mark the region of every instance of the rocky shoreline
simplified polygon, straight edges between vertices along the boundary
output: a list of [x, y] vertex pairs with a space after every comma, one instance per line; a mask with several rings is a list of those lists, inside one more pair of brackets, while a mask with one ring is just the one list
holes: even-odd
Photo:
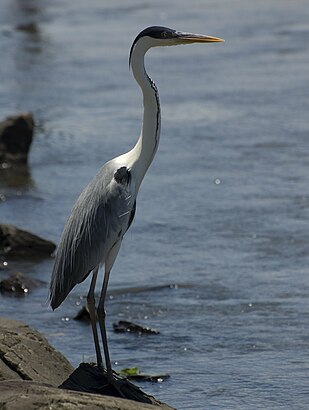
[[[75, 370], [64, 356], [54, 349], [42, 335], [25, 324], [21, 322], [0, 317], [0, 408], [4, 410], [69, 409], [69, 408], [80, 409], [130, 410], [148, 410], [152, 409], [173, 410], [167, 405], [159, 402], [151, 396], [147, 396], [136, 387], [136, 391], [140, 391], [142, 396], [147, 398], [151, 404], [142, 403], [131, 400], [99, 394], [81, 392], [86, 390], [81, 386], [80, 392], [57, 387], [70, 379], [72, 373], [76, 374], [79, 369]], [[91, 367], [87, 363], [84, 367]]]

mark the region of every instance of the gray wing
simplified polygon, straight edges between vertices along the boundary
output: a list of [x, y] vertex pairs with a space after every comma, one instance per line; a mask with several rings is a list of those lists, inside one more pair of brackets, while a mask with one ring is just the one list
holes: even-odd
[[108, 252], [123, 236], [129, 227], [133, 219], [135, 211], [135, 195], [132, 195], [131, 180], [131, 172], [125, 167], [116, 168], [112, 160], [102, 167], [100, 171], [81, 194], [76, 203], [65, 226], [57, 253], [50, 286], [50, 301], [53, 309], [59, 306], [76, 284], [82, 282], [95, 267], [104, 262]]

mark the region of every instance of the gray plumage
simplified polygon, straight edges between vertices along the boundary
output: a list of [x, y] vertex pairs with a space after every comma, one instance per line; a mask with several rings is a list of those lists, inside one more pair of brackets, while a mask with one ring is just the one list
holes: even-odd
[[50, 298], [52, 309], [57, 308], [76, 284], [82, 282], [94, 268], [104, 262], [108, 252], [118, 241], [122, 239], [133, 219], [135, 210], [135, 199], [132, 195], [130, 184], [131, 180], [130, 173], [125, 166], [117, 169], [113, 160], [103, 166], [95, 177], [88, 185], [80, 195], [67, 221], [61, 239], [53, 270], [50, 288]]

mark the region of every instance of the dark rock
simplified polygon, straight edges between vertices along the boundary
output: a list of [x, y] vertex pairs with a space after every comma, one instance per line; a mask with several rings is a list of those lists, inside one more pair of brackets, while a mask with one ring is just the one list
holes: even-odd
[[127, 399], [136, 401], [142, 403], [146, 403], [154, 405], [160, 405], [162, 404], [153, 397], [146, 394], [139, 388], [130, 382], [125, 378], [121, 378], [114, 374], [115, 380], [119, 384], [122, 394], [113, 386], [108, 383], [106, 372], [99, 368], [96, 364], [81, 363], [77, 369], [72, 373], [68, 379], [59, 386], [59, 388], [90, 393], [100, 394], [117, 397], [124, 397]]
[[133, 323], [128, 321], [122, 320], [117, 323], [114, 323], [113, 326], [114, 331], [120, 333], [128, 332], [129, 333], [136, 333], [140, 335], [143, 334], [159, 334], [160, 332], [156, 330]]
[[90, 319], [89, 309], [88, 309], [87, 305], [84, 305], [78, 312], [76, 316], [72, 319], [79, 321], [86, 322], [84, 323], [89, 323], [91, 322]]
[[[35, 184], [32, 178], [29, 168], [27, 164], [14, 164], [14, 166], [3, 162], [0, 166], [0, 180], [1, 178], [0, 185], [1, 187], [24, 188], [31, 188], [35, 186]], [[2, 198], [0, 192], [0, 202], [13, 197], [12, 193], [6, 197]], [[15, 193], [15, 197], [20, 197], [21, 192], [17, 192], [19, 193]]]
[[17, 30], [25, 32], [30, 34], [35, 35], [39, 33], [39, 28], [36, 22], [30, 22], [28, 23], [22, 24], [18, 24], [16, 27]]
[[128, 379], [143, 382], [153, 382], [157, 383], [158, 382], [162, 382], [170, 378], [170, 375], [167, 374], [155, 375], [141, 374], [143, 373], [139, 374], [133, 375], [128, 376]]
[[32, 113], [23, 113], [18, 115], [8, 117], [0, 123], [0, 162], [17, 163], [27, 163], [29, 149], [32, 141], [34, 126], [34, 121]]
[[8, 277], [0, 281], [0, 292], [6, 294], [21, 296], [26, 295], [34, 289], [46, 283], [43, 281], [29, 277], [20, 272], [15, 272]]
[[49, 256], [53, 253], [57, 246], [51, 242], [33, 234], [23, 230], [21, 230], [12, 225], [4, 224], [0, 224], [0, 256], [4, 255], [12, 257], [22, 257], [26, 258], [41, 257], [45, 257]]

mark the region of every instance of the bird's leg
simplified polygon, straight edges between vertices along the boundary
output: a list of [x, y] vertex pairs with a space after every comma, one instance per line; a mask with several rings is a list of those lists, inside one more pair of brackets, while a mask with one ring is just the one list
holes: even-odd
[[119, 240], [108, 253], [105, 263], [105, 273], [99, 303], [97, 308], [98, 320], [100, 328], [102, 339], [106, 366], [108, 383], [115, 384], [115, 380], [113, 374], [109, 353], [107, 339], [105, 319], [106, 315], [105, 310], [105, 302], [108, 283], [109, 278], [111, 270], [118, 253], [121, 244], [121, 240]]
[[102, 357], [99, 344], [98, 334], [96, 320], [97, 317], [96, 314], [95, 299], [94, 294], [95, 286], [99, 269], [98, 265], [94, 270], [92, 278], [91, 283], [87, 297], [87, 304], [89, 312], [91, 323], [94, 341], [98, 367], [101, 368], [103, 367]]
[[107, 377], [109, 384], [114, 380], [111, 364], [107, 340], [106, 327], [105, 320], [106, 316], [105, 307], [105, 302], [106, 294], [110, 271], [105, 271], [104, 279], [97, 311], [99, 324], [101, 333], [102, 340], [105, 359], [107, 373]]
[[105, 310], [105, 301], [107, 288], [110, 272], [110, 270], [106, 270], [105, 272], [103, 284], [100, 298], [97, 310], [98, 314], [98, 319], [101, 332], [102, 339], [105, 358], [106, 367], [107, 373], [107, 383], [115, 388], [115, 390], [119, 393], [120, 397], [127, 398], [126, 394], [122, 390], [123, 386], [126, 385], [126, 381], [115, 379], [112, 368], [110, 359], [108, 346], [107, 339], [105, 319], [106, 315]]

